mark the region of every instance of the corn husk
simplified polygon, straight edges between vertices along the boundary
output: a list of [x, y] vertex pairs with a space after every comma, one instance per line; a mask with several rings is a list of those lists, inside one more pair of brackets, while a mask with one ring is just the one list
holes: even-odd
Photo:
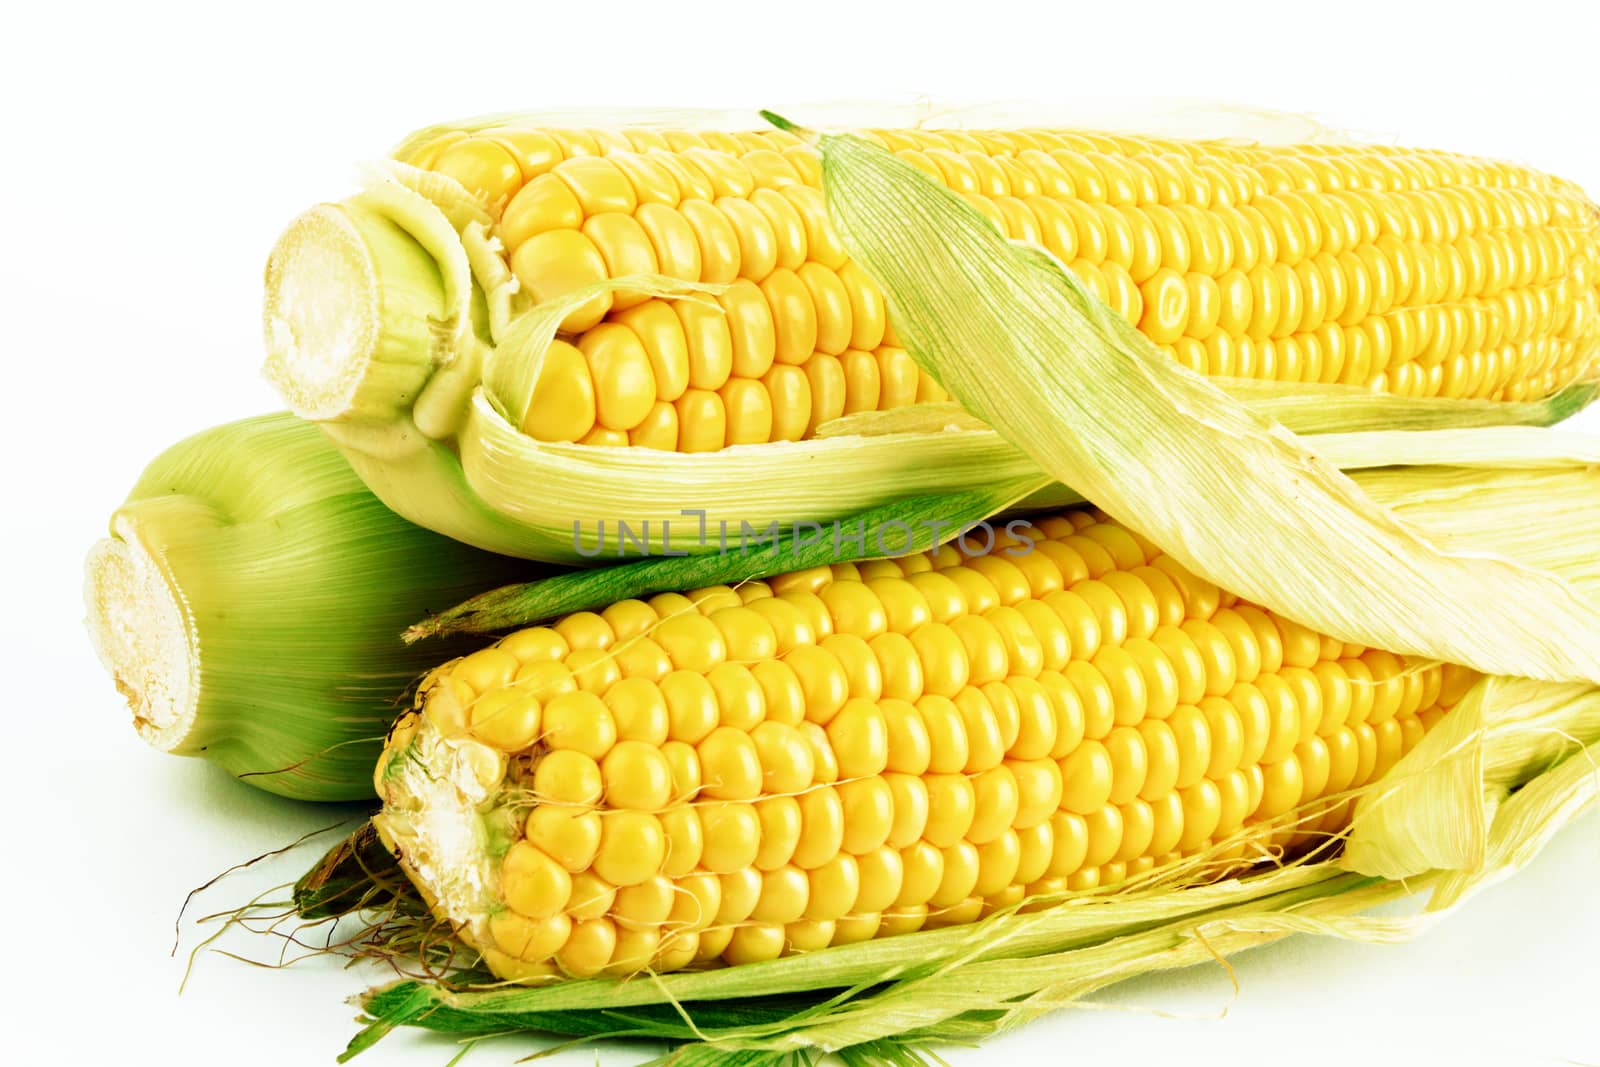
[[[177, 444], [151, 463], [88, 556], [85, 595], [90, 636], [146, 741], [162, 751], [203, 757], [258, 788], [299, 799], [346, 800], [371, 796], [371, 769], [406, 688], [438, 661], [438, 650], [408, 651], [397, 634], [418, 613], [531, 572], [530, 565], [460, 545], [395, 516], [367, 491], [336, 449], [315, 429], [285, 413], [215, 427]], [[456, 642], [462, 652], [476, 643]]]

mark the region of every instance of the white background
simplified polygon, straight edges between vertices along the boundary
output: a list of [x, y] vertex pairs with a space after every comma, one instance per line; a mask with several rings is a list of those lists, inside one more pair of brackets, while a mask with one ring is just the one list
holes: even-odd
[[[350, 191], [355, 161], [380, 154], [411, 127], [442, 118], [515, 107], [670, 105], [757, 107], [820, 100], [1079, 100], [1104, 95], [1233, 101], [1300, 112], [1404, 142], [1515, 157], [1600, 189], [1595, 5], [1522, 2], [1490, 7], [1380, 3], [993, 4], [725, 3], [523, 2], [500, 7], [262, 3], [194, 8], [44, 4], [8, 9], [0, 48], [4, 229], [0, 274], [6, 424], [3, 635], [7, 742], [0, 877], [0, 1063], [327, 1064], [352, 1031], [349, 997], [364, 979], [322, 961], [274, 972], [208, 954], [180, 998], [181, 959], [169, 959], [174, 917], [186, 891], [226, 867], [330, 820], [328, 813], [258, 794], [202, 764], [156, 755], [139, 743], [81, 631], [80, 557], [149, 457], [182, 434], [277, 405], [258, 375], [260, 270], [279, 227], [308, 204]], [[1515, 882], [1491, 891], [1418, 943], [1378, 948], [1298, 938], [1237, 960], [1238, 996], [1217, 966], [1125, 987], [1095, 1003], [1115, 1010], [1069, 1012], [977, 1050], [952, 1050], [952, 1062], [1398, 1063], [1424, 1058], [1483, 1064], [1600, 1062], [1594, 991], [1600, 984], [1600, 819], [1589, 817]], [[449, 1044], [401, 1033], [359, 1062], [443, 1064]], [[214, 889], [201, 903], [220, 909], [296, 872], [306, 858]], [[469, 1063], [507, 1063], [537, 1046], [520, 1041], [472, 1053]]]

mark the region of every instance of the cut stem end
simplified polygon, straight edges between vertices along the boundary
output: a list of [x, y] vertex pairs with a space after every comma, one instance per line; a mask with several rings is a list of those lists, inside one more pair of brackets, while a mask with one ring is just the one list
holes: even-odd
[[118, 535], [98, 541], [91, 549], [86, 564], [85, 601], [90, 639], [133, 714], [135, 728], [148, 744], [162, 751], [179, 752], [194, 726], [199, 697], [199, 650], [184, 599], [160, 563], [129, 531], [118, 531]]
[[295, 414], [314, 421], [346, 420], [367, 415], [387, 416], [408, 410], [433, 370], [435, 327], [443, 297], [437, 266], [416, 241], [390, 220], [356, 205], [321, 205], [299, 216], [283, 234], [271, 254], [265, 272], [264, 332], [267, 357], [262, 370]]

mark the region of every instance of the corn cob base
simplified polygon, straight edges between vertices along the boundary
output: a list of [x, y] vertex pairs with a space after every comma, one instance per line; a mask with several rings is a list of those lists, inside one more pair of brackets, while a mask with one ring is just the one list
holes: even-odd
[[170, 751], [186, 740], [194, 724], [198, 706], [199, 648], [180, 587], [160, 558], [146, 548], [134, 523], [124, 518], [113, 523], [113, 536], [96, 542], [87, 557], [84, 593], [87, 625], [92, 644], [130, 710], [135, 728], [145, 741], [160, 751]]
[[629, 973], [752, 961], [931, 926], [970, 922], [997, 908], [1115, 884], [1199, 853], [1235, 868], [1322, 840], [1347, 824], [1349, 792], [1379, 778], [1477, 678], [1469, 670], [1416, 663], [1321, 636], [1200, 581], [1132, 532], [1086, 509], [1001, 533], [987, 553], [969, 558], [949, 546], [933, 553], [795, 572], [765, 581], [629, 602], [522, 631], [433, 673], [390, 738], [375, 778], [385, 808], [374, 823], [426, 899], [506, 979]]
[[109, 536], [91, 546], [85, 567], [85, 621], [91, 640], [146, 743], [166, 753], [204, 758], [260, 788], [296, 799], [338, 801], [369, 797], [371, 768], [395, 711], [394, 696], [450, 652], [408, 647], [394, 639], [400, 627], [431, 607], [530, 573], [524, 564], [475, 550], [407, 523], [370, 493], [320, 429], [285, 413], [226, 423], [182, 440], [154, 458], [110, 520]]

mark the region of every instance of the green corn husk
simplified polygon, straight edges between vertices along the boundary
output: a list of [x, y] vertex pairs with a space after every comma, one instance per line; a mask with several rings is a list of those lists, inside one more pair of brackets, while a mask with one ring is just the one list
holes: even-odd
[[[907, 497], [984, 488], [993, 482], [1037, 476], [1039, 465], [1000, 436], [952, 408], [918, 417], [894, 411], [840, 420], [850, 425], [805, 441], [743, 446], [695, 455], [539, 442], [519, 432], [548, 345], [565, 313], [606, 289], [628, 289], [674, 299], [704, 299], [717, 289], [647, 275], [613, 280], [534, 309], [519, 291], [487, 208], [449, 177], [390, 160], [368, 168], [361, 194], [312, 209], [289, 226], [271, 255], [266, 272], [266, 372], [293, 411], [322, 425], [375, 493], [395, 510], [422, 525], [486, 549], [529, 558], [576, 562], [601, 549], [618, 556], [625, 547], [602, 536], [600, 523], [654, 531], [647, 551], [661, 554], [666, 523], [681, 535], [696, 525], [682, 510], [692, 506], [710, 526], [828, 521]], [[1218, 381], [1253, 411], [1302, 433], [1552, 424], [1595, 398], [1592, 382], [1526, 403], [1380, 397], [1350, 387]], [[1074, 499], [1053, 477], [1028, 503], [1045, 508]], [[672, 546], [700, 552], [713, 547], [682, 536]], [[694, 117], [668, 113], [655, 121], [693, 122]]]
[[86, 565], [87, 622], [92, 641], [130, 708], [139, 734], [158, 750], [206, 758], [251, 784], [280, 795], [309, 800], [346, 800], [370, 797], [372, 767], [407, 687], [438, 661], [438, 653], [408, 650], [397, 635], [417, 615], [531, 572], [529, 565], [458, 544], [395, 516], [374, 497], [318, 431], [288, 414], [246, 419], [197, 434], [170, 448], [149, 465], [110, 523], [110, 535], [91, 548]]

